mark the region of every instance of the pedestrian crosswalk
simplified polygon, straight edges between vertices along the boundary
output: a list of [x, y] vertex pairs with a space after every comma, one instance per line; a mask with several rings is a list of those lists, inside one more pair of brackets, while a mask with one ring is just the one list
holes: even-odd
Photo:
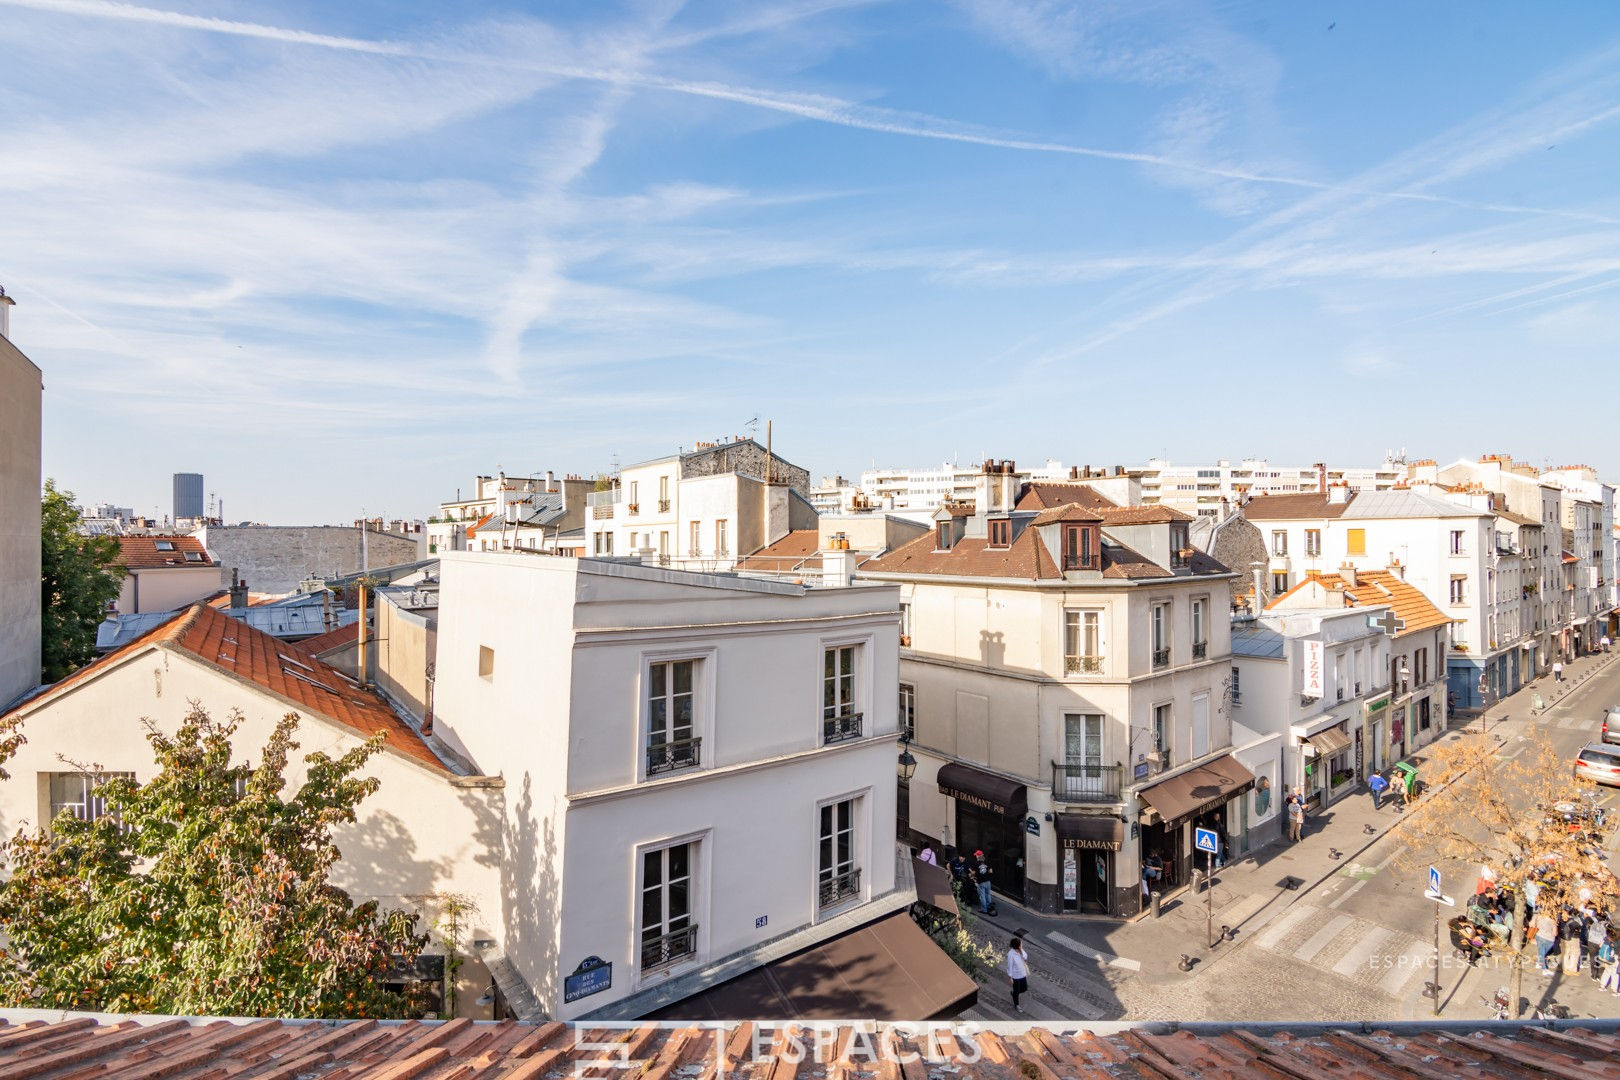
[[1402, 933], [1361, 918], [1298, 902], [1261, 929], [1253, 939], [1253, 946], [1287, 957], [1291, 962], [1331, 972], [1360, 986], [1398, 998], [1403, 996], [1423, 977], [1433, 959], [1433, 940]]

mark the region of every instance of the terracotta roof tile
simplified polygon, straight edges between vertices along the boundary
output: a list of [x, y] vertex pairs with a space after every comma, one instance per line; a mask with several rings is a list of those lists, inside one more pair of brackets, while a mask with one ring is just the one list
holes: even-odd
[[[723, 1073], [739, 1080], [767, 1080], [784, 1075], [775, 1056], [749, 1054], [756, 1028], [747, 1022], [707, 1026], [649, 1023], [579, 1038], [592, 1030], [588, 1024], [450, 1021], [421, 1022], [171, 1019], [110, 1020], [60, 1014], [48, 1020], [20, 1012], [0, 1019], [5, 1058], [21, 1076], [224, 1076], [245, 1080], [295, 1076], [440, 1078], [477, 1076], [480, 1080], [521, 1080], [611, 1069], [652, 1076]], [[826, 1037], [803, 1040], [807, 1056], [798, 1075], [892, 1076], [933, 1074], [936, 1064], [962, 1080], [1002, 1080], [1024, 1076], [1047, 1080], [1098, 1080], [1123, 1077], [1380, 1077], [1389, 1080], [1440, 1080], [1453, 1077], [1611, 1076], [1620, 1051], [1620, 1034], [1613, 1019], [1553, 1031], [1528, 1022], [1481, 1024], [1478, 1030], [1443, 1029], [1417, 1021], [1394, 1021], [1376, 1030], [1318, 1025], [1248, 1030], [1236, 1024], [1166, 1031], [1161, 1025], [1054, 1033], [1040, 1026], [890, 1032], [864, 1045], [892, 1048], [899, 1062], [927, 1062], [927, 1067], [888, 1065], [854, 1050], [848, 1025], [817, 1025]]]
[[318, 656], [322, 653], [344, 647], [357, 642], [359, 625], [358, 621], [295, 643], [298, 649], [313, 656]]
[[450, 772], [433, 752], [375, 693], [359, 689], [351, 680], [307, 653], [207, 606], [198, 603], [127, 645], [95, 661], [18, 706], [6, 715], [32, 710], [53, 699], [69, 687], [86, 681], [151, 645], [183, 650], [202, 662], [244, 680], [293, 703], [295, 707], [367, 737], [380, 731], [385, 734], [385, 748], [437, 771]]
[[1072, 503], [1091, 509], [1110, 508], [1119, 505], [1088, 485], [1053, 482], [1031, 482], [1026, 485], [1016, 505], [1018, 510], [1040, 510]]
[[[130, 569], [149, 569], [175, 567], [213, 566], [218, 565], [209, 555], [199, 538], [187, 535], [138, 535], [117, 537], [120, 553], [117, 562]], [[160, 550], [159, 544], [166, 545], [167, 549]]]
[[987, 538], [962, 538], [948, 551], [935, 550], [936, 537], [931, 533], [922, 535], [890, 552], [866, 561], [861, 568], [866, 571], [1002, 578], [1021, 580], [1059, 580], [1063, 576], [1033, 528], [1027, 528], [1006, 548], [989, 548]]
[[822, 561], [816, 556], [819, 551], [819, 533], [817, 529], [792, 530], [774, 543], [760, 549], [738, 563], [738, 569], [775, 571], [799, 568], [820, 570]]
[[1066, 521], [1075, 522], [1100, 523], [1103, 519], [1101, 514], [1095, 509], [1084, 507], [1077, 503], [1068, 503], [1042, 510], [1033, 520], [1034, 525], [1046, 525]]
[[1320, 491], [1292, 494], [1260, 494], [1242, 505], [1243, 516], [1252, 521], [1333, 518], [1341, 517], [1349, 503], [1330, 503], [1328, 495]]
[[1105, 524], [1117, 525], [1156, 524], [1193, 521], [1193, 517], [1172, 507], [1141, 504], [1141, 505], [1097, 508]]
[[1406, 626], [1396, 637], [1402, 637], [1443, 626], [1455, 621], [1437, 608], [1419, 589], [1386, 570], [1357, 570], [1357, 585], [1350, 587], [1338, 573], [1311, 571], [1298, 583], [1271, 603], [1269, 608], [1312, 584], [1320, 584], [1323, 588], [1344, 595], [1348, 607], [1389, 605], [1397, 617], [1405, 620]]

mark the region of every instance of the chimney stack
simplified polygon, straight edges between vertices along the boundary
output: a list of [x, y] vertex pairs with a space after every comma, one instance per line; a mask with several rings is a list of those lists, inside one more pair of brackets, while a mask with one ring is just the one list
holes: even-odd
[[1317, 474], [1318, 491], [1324, 493], [1328, 492], [1327, 475], [1326, 464], [1318, 462], [1314, 464], [1314, 468]]
[[9, 321], [10, 315], [10, 308], [16, 303], [5, 292], [3, 287], [0, 287], [0, 337], [10, 341]]
[[247, 596], [248, 592], [248, 583], [244, 580], [238, 580], [238, 569], [232, 568], [232, 584], [229, 591], [229, 607], [233, 612], [244, 611], [248, 606]]
[[1352, 588], [1357, 587], [1358, 583], [1356, 568], [1347, 562], [1340, 565], [1339, 572], [1341, 578], [1345, 585]]
[[1328, 501], [1330, 505], [1341, 505], [1347, 503], [1350, 497], [1350, 489], [1347, 483], [1339, 483], [1326, 488], [1328, 495]]
[[1254, 584], [1254, 595], [1252, 613], [1257, 616], [1265, 608], [1263, 587], [1264, 577], [1264, 564], [1254, 566], [1253, 570]]

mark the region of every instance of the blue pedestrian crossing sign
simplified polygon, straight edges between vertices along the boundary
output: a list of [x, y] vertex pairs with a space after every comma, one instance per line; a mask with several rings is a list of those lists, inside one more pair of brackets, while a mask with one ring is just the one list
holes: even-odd
[[1441, 883], [1441, 876], [1439, 871], [1436, 867], [1430, 866], [1428, 876], [1428, 893], [1438, 895], [1442, 894]]
[[1195, 846], [1197, 850], [1213, 854], [1217, 854], [1217, 835], [1214, 829], [1195, 828]]

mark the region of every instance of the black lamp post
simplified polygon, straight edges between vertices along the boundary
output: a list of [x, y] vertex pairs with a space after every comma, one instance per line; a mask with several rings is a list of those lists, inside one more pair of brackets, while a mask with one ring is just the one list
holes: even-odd
[[909, 751], [909, 745], [912, 738], [909, 733], [902, 733], [899, 740], [901, 750], [898, 756], [898, 775], [900, 780], [909, 782], [915, 774], [917, 761]]

